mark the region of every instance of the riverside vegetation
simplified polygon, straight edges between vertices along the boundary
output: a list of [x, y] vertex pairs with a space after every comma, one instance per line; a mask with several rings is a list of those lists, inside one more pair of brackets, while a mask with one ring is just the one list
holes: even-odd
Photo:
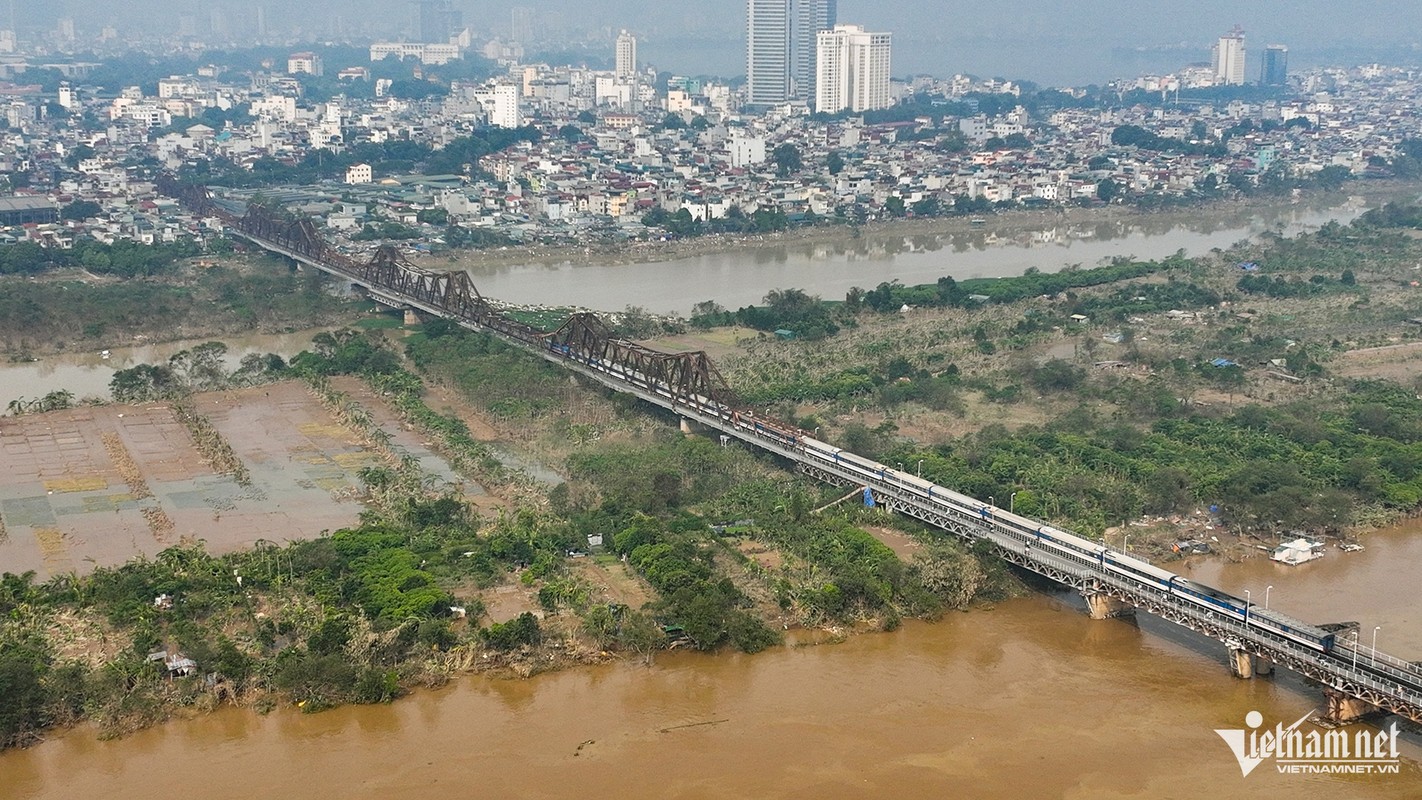
[[[1214, 506], [1217, 520], [1234, 532], [1265, 537], [1292, 530], [1341, 535], [1356, 526], [1414, 512], [1422, 501], [1422, 428], [1417, 427], [1422, 383], [1407, 363], [1422, 311], [1416, 266], [1422, 258], [1418, 207], [1391, 203], [1346, 226], [1331, 222], [1318, 231], [1287, 239], [1272, 234], [1194, 259], [1178, 255], [1150, 263], [1121, 258], [1100, 267], [913, 286], [885, 283], [829, 303], [796, 290], [772, 291], [764, 305], [732, 311], [701, 303], [690, 324], [714, 337], [719, 326], [735, 324], [763, 331], [720, 360], [724, 374], [745, 400], [823, 434], [843, 447], [922, 470], [923, 476], [980, 497], [1012, 498], [1016, 509], [1094, 535], [1144, 516], [1179, 515]], [[1384, 363], [1365, 365], [1360, 356], [1380, 353]], [[766, 335], [777, 329], [796, 333], [792, 341]]]
[[228, 256], [224, 240], [217, 240], [208, 248], [211, 254], [224, 256], [221, 266], [197, 266], [192, 257], [200, 253], [196, 245], [145, 246], [128, 243], [76, 246], [74, 251], [53, 251], [23, 243], [0, 251], [0, 341], [11, 358], [24, 358], [28, 353], [111, 346], [136, 339], [165, 340], [256, 330], [271, 331], [351, 321], [365, 305], [324, 292], [322, 277], [314, 271], [299, 273], [275, 259], [260, 255]]
[[[319, 394], [331, 374], [359, 374], [464, 472], [492, 485], [525, 487], [508, 511], [480, 518], [456, 495], [431, 489], [409, 462], [391, 461], [363, 472], [369, 503], [360, 525], [311, 541], [216, 556], [191, 545], [82, 577], [5, 576], [0, 583], [0, 695], [0, 736], [9, 745], [30, 742], [47, 728], [89, 717], [112, 733], [155, 721], [185, 706], [296, 702], [309, 711], [344, 702], [381, 702], [464, 669], [497, 669], [519, 674], [622, 652], [641, 656], [674, 642], [709, 650], [728, 645], [752, 652], [773, 644], [787, 625], [893, 627], [904, 615], [928, 616], [1014, 592], [1016, 581], [1003, 565], [928, 533], [857, 508], [812, 512], [835, 497], [753, 452], [680, 435], [633, 400], [571, 383], [565, 372], [496, 340], [436, 320], [405, 340], [403, 354], [380, 332], [324, 334], [289, 366], [266, 361], [262, 379], [303, 375]], [[742, 396], [841, 444], [979, 496], [1009, 497], [1017, 509], [1093, 535], [1133, 517], [1218, 506], [1218, 520], [1245, 534], [1297, 528], [1330, 531], [1416, 509], [1422, 497], [1422, 402], [1407, 364], [1359, 362], [1358, 352], [1410, 352], [1422, 303], [1412, 268], [1422, 259], [1417, 208], [1394, 206], [1290, 240], [1272, 236], [1208, 255], [982, 282], [944, 280], [925, 288], [885, 284], [828, 304], [795, 289], [772, 293], [763, 307], [727, 312], [705, 303], [689, 324], [730, 352], [721, 365]], [[543, 453], [569, 480], [545, 493], [511, 477], [459, 417], [433, 408], [430, 381], [452, 390], [504, 429], [559, 444]], [[480, 607], [486, 588], [516, 586], [534, 595], [543, 612], [494, 621]], [[923, 537], [922, 554], [906, 564], [865, 527], [889, 523]], [[605, 602], [595, 577], [624, 570], [647, 602]], [[144, 656], [157, 648], [180, 650], [199, 664], [197, 675], [171, 676]], [[728, 347], [726, 324], [804, 333], [799, 340], [757, 335]], [[135, 392], [186, 392], [196, 381], [130, 378]], [[604, 552], [574, 559], [592, 534], [603, 536]], [[346, 397], [329, 396], [347, 421], [363, 418]], [[188, 356], [184, 373], [201, 377], [206, 359]]]
[[[434, 685], [465, 669], [496, 669], [518, 674], [625, 653], [642, 657], [675, 643], [710, 651], [728, 645], [751, 653], [780, 641], [767, 619], [799, 624], [894, 626], [903, 615], [928, 616], [1016, 590], [1006, 569], [950, 543], [936, 543], [911, 565], [863, 530], [863, 512], [811, 514], [828, 497], [820, 487], [785, 474], [758, 454], [681, 436], [667, 424], [614, 425], [584, 434], [565, 455], [566, 484], [539, 494], [497, 462], [460, 419], [431, 409], [419, 369], [461, 390], [484, 412], [520, 426], [559, 416], [542, 396], [570, 390], [566, 374], [534, 357], [482, 335], [437, 322], [409, 340], [404, 358], [379, 331], [323, 333], [289, 365], [257, 357], [238, 382], [302, 377], [347, 425], [378, 447], [383, 441], [359, 407], [329, 388], [329, 375], [359, 374], [466, 475], [507, 490], [515, 505], [496, 516], [479, 517], [457, 494], [432, 488], [413, 461], [390, 458], [361, 472], [368, 503], [359, 526], [283, 547], [264, 543], [248, 552], [210, 554], [200, 544], [171, 547], [154, 558], [36, 583], [33, 575], [4, 575], [0, 590], [0, 739], [7, 747], [33, 741], [47, 729], [89, 719], [104, 733], [121, 733], [187, 710], [238, 702], [264, 710], [292, 701], [309, 712], [345, 702], [387, 702], [418, 685]], [[130, 399], [179, 398], [199, 387], [222, 387], [219, 345], [204, 345], [173, 364], [133, 368], [115, 375], [116, 394]], [[590, 533], [605, 537], [599, 571], [627, 570], [649, 599], [639, 607], [599, 599], [598, 585], [570, 554], [586, 550]], [[484, 613], [483, 591], [501, 585], [522, 587], [542, 610], [496, 621]], [[647, 419], [644, 408], [597, 390], [577, 387], [579, 405], [602, 404], [605, 420]], [[147, 655], [177, 651], [199, 664], [192, 675], [177, 674]], [[744, 552], [751, 540], [778, 557], [769, 567]], [[555, 419], [549, 425], [565, 433], [575, 423]]]

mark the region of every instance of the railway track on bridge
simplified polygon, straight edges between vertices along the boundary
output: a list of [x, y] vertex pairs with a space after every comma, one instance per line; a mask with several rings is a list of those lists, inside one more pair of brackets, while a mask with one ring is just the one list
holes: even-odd
[[1282, 665], [1322, 685], [1329, 702], [1329, 715], [1340, 720], [1383, 710], [1422, 723], [1422, 666], [1384, 653], [1362, 649], [1333, 626], [1312, 625], [1182, 578], [1128, 555], [837, 448], [783, 422], [755, 414], [739, 402], [704, 352], [663, 353], [620, 338], [596, 314], [573, 314], [557, 331], [545, 332], [509, 318], [481, 296], [465, 272], [432, 272], [413, 265], [392, 247], [380, 247], [368, 261], [358, 262], [329, 245], [309, 219], [287, 217], [255, 205], [239, 218], [214, 202], [206, 189], [164, 175], [157, 188], [200, 216], [217, 219], [232, 233], [258, 246], [362, 287], [382, 303], [444, 317], [466, 327], [487, 332], [617, 391], [631, 394], [700, 425], [792, 461], [807, 475], [836, 485], [864, 487], [886, 508], [918, 519], [971, 542], [983, 544], [1004, 560], [1082, 592], [1095, 616], [1110, 616], [1142, 610], [1225, 643], [1240, 677], [1251, 677], [1260, 665]]

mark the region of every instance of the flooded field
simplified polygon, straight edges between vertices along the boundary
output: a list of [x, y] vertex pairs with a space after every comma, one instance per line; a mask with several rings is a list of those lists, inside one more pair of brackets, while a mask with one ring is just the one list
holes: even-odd
[[[264, 540], [279, 542], [317, 536], [323, 531], [354, 524], [359, 514], [359, 471], [383, 458], [342, 427], [300, 382], [194, 395], [193, 408], [209, 419], [251, 477], [245, 483], [215, 470], [167, 402], [95, 407], [0, 419], [0, 572], [35, 570], [42, 580], [53, 575], [116, 565], [141, 554], [151, 556], [173, 544], [203, 540], [213, 552], [226, 552]], [[379, 399], [369, 394], [358, 399], [390, 431], [398, 447], [416, 457], [431, 475], [453, 483], [453, 472], [414, 433], [401, 428]], [[477, 487], [465, 486], [465, 494], [482, 493]]]

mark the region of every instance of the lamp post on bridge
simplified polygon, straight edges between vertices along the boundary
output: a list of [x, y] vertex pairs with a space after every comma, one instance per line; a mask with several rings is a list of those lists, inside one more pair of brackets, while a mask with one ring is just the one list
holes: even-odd
[[995, 499], [991, 494], [989, 497], [989, 507], [994, 508], [995, 508]]
[[1377, 643], [1377, 633], [1381, 630], [1380, 626], [1375, 626], [1373, 633], [1372, 646], [1372, 661], [1375, 667], [1376, 663]]
[[1353, 649], [1352, 666], [1355, 671], [1357, 666], [1358, 646], [1358, 629], [1355, 628], [1352, 632], [1353, 636]]
[[1269, 600], [1270, 592], [1272, 589], [1272, 585], [1266, 586], [1266, 594], [1265, 598], [1264, 607], [1267, 610], [1269, 607]]
[[916, 474], [918, 478], [922, 478], [922, 465], [925, 459], [920, 458], [917, 462]]
[[1247, 630], [1249, 622], [1249, 613], [1251, 602], [1251, 591], [1247, 589], [1245, 590], [1246, 598], [1246, 602], [1244, 614], [1244, 624]]
[[1013, 491], [1010, 496], [1010, 507], [1009, 509], [1010, 513], [1015, 513], [1015, 496], [1018, 492]]

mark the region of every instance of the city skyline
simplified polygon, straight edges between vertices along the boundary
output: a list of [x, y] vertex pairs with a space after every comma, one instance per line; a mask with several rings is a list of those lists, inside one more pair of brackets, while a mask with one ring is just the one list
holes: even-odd
[[[965, 73], [1028, 80], [1049, 85], [1084, 85], [1210, 59], [1210, 45], [1230, 24], [1241, 23], [1255, 42], [1285, 43], [1293, 67], [1345, 62], [1417, 63], [1410, 32], [1422, 26], [1422, 8], [1399, 0], [1374, 0], [1353, 4], [1343, 33], [1303, 24], [1303, 20], [1328, 17], [1330, 7], [1317, 0], [1287, 4], [1270, 0], [1241, 8], [1220, 1], [1195, 4], [1187, 14], [1161, 3], [1147, 3], [1126, 16], [1105, 0], [1088, 0], [1065, 10], [1043, 0], [1020, 0], [985, 9], [955, 0], [880, 4], [857, 0], [840, 0], [837, 17], [863, 23], [868, 29], [895, 31], [895, 67], [900, 75]], [[636, 27], [641, 61], [676, 73], [734, 76], [744, 73], [744, 0], [719, 0], [691, 9], [630, 0], [575, 3], [570, 0], [451, 0], [450, 9], [478, 35], [505, 38], [546, 49], [602, 49], [593, 43], [612, 40], [622, 27]], [[317, 0], [299, 6], [219, 0], [184, 5], [168, 0], [126, 0], [104, 5], [68, 0], [51, 4], [15, 3], [15, 17], [23, 37], [57, 31], [60, 19], [71, 18], [78, 38], [93, 37], [103, 26], [115, 26], [123, 40], [178, 34], [179, 29], [237, 44], [260, 35], [274, 44], [415, 37], [420, 24], [417, 6], [407, 0]], [[1251, 66], [1247, 79], [1256, 80], [1260, 72]]]

